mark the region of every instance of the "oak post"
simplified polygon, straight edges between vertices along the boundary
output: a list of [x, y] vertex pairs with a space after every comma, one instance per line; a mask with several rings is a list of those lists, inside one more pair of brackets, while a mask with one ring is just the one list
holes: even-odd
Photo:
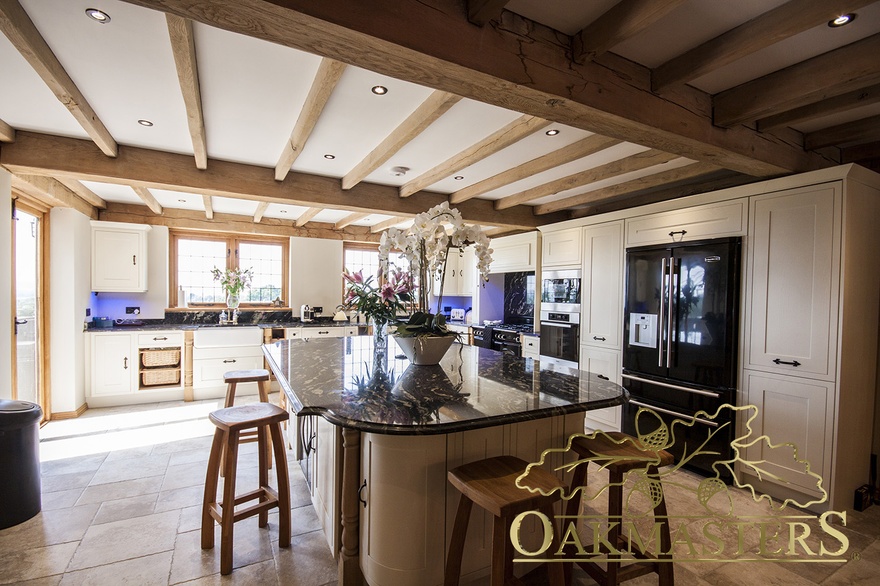
[[341, 544], [338, 566], [338, 585], [343, 586], [362, 586], [363, 580], [359, 560], [359, 507], [358, 496], [360, 473], [360, 432], [352, 429], [342, 428], [343, 448], [343, 461], [341, 503], [341, 521], [342, 525]]

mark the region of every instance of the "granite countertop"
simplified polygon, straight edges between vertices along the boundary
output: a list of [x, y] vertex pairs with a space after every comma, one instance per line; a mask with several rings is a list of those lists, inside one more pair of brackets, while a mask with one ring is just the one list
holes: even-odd
[[454, 344], [438, 366], [411, 366], [390, 337], [388, 355], [379, 354], [378, 365], [371, 335], [336, 339], [284, 340], [263, 346], [263, 353], [298, 416], [319, 415], [335, 424], [371, 433], [414, 435], [450, 433], [619, 405], [629, 398], [624, 388], [589, 372], [549, 365], [542, 367], [539, 361], [472, 346]]
[[193, 330], [201, 328], [234, 327], [232, 328], [257, 327], [262, 329], [273, 328], [311, 327], [356, 326], [366, 327], [368, 324], [332, 321], [305, 322], [295, 321], [282, 322], [241, 323], [235, 324], [203, 323], [145, 323], [138, 325], [114, 325], [108, 328], [102, 328], [89, 326], [87, 332], [92, 333], [130, 331], [181, 330]]

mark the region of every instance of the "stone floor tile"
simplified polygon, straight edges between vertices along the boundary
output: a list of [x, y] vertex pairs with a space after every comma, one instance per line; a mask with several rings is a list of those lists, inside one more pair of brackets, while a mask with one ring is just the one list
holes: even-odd
[[70, 473], [54, 475], [43, 475], [41, 479], [41, 491], [44, 495], [48, 493], [78, 488], [86, 488], [96, 472], [92, 471], [86, 472]]
[[808, 582], [801, 576], [790, 571], [780, 563], [768, 562], [728, 562], [711, 572], [699, 577], [716, 586], [753, 586], [758, 583], [776, 586], [803, 586]]
[[335, 581], [338, 575], [337, 564], [326, 542], [323, 533], [318, 531], [293, 537], [290, 548], [274, 548], [277, 573], [280, 583], [286, 586], [310, 586]]
[[169, 467], [185, 464], [202, 464], [206, 470], [210, 449], [210, 445], [209, 447], [184, 450], [173, 452], [170, 453]]
[[41, 509], [44, 511], [70, 507], [74, 506], [84, 491], [84, 487], [80, 487], [52, 492], [44, 492], [41, 496]]
[[110, 451], [104, 462], [111, 462], [136, 458], [143, 458], [149, 456], [153, 449], [153, 445], [148, 445], [131, 448]]
[[93, 526], [86, 532], [67, 570], [71, 571], [125, 560], [146, 555], [172, 550], [174, 546], [179, 518], [179, 511], [171, 511]]
[[[179, 534], [176, 541], [170, 583], [184, 582], [218, 573], [220, 568], [220, 526], [215, 524], [214, 533], [215, 543], [213, 549], [201, 550], [200, 530]], [[267, 528], [259, 528], [256, 517], [237, 522], [233, 530], [233, 568], [238, 568], [273, 559], [273, 545]]]
[[98, 505], [93, 504], [80, 507], [72, 507], [42, 512], [22, 523], [0, 532], [0, 551], [16, 552], [26, 549], [76, 541], [80, 540], [87, 531], [98, 509]]
[[205, 454], [209, 453], [212, 441], [212, 436], [199, 436], [175, 441], [173, 442], [159, 443], [153, 446], [152, 454], [167, 454], [179, 452], [185, 452], [195, 450], [204, 450]]
[[17, 582], [17, 586], [57, 586], [63, 578], [63, 574], [56, 574], [56, 575]]
[[61, 586], [76, 586], [107, 585], [122, 586], [126, 585], [137, 586], [163, 586], [168, 584], [172, 555], [172, 551], [160, 553], [66, 573], [60, 582]]
[[880, 580], [880, 563], [862, 558], [858, 560], [851, 559], [847, 562], [822, 583], [825, 586], [876, 586]]
[[96, 525], [149, 515], [155, 512], [154, 509], [157, 497], [156, 493], [153, 493], [103, 502], [93, 522]]
[[41, 462], [41, 471], [43, 476], [52, 476], [62, 474], [66, 474], [88, 472], [95, 472], [100, 468], [107, 456], [107, 453], [102, 453]]
[[163, 491], [180, 488], [198, 485], [204, 485], [206, 477], [207, 465], [207, 456], [204, 462], [190, 462], [174, 465], [169, 465], [166, 471], [165, 476], [161, 490]]
[[203, 500], [204, 486], [189, 486], [160, 492], [154, 511], [158, 512], [175, 509], [181, 509], [201, 504]]
[[166, 471], [170, 457], [168, 454], [158, 454], [134, 459], [105, 461], [97, 471], [90, 482], [90, 486], [112, 483], [154, 476], [164, 475]]
[[34, 579], [47, 577], [61, 574], [67, 566], [77, 547], [77, 542], [71, 542], [43, 547], [27, 547], [17, 551], [11, 551], [0, 547], [0, 584], [15, 584]]
[[163, 479], [163, 475], [113, 483], [90, 486], [86, 488], [76, 505], [81, 505], [91, 503], [101, 503], [107, 501], [153, 493], [157, 494], [161, 486]]
[[178, 533], [184, 533], [200, 529], [201, 525], [201, 518], [202, 508], [201, 503], [199, 505], [182, 508], [178, 528]]
[[222, 576], [218, 573], [199, 579], [182, 583], [188, 586], [213, 586], [223, 584], [239, 585], [248, 586], [258, 584], [261, 586], [268, 586], [280, 584], [276, 573], [274, 561], [270, 560], [249, 565], [235, 569], [229, 576]]

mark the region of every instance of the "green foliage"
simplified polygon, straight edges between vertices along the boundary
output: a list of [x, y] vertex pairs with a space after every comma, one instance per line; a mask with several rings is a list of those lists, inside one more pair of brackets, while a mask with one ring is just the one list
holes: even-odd
[[449, 334], [444, 315], [418, 311], [414, 313], [406, 322], [397, 324], [396, 336], [401, 337], [432, 336], [444, 336]]

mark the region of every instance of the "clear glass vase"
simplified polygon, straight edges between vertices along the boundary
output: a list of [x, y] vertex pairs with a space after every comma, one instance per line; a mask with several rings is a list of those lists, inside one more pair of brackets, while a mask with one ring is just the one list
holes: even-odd
[[231, 294], [233, 293], [228, 293], [226, 299], [226, 303], [228, 308], [234, 309], [239, 307], [240, 303], [240, 299], [239, 295]]
[[387, 322], [383, 322], [373, 321], [372, 324], [373, 331], [374, 351], [383, 353], [387, 351], [388, 338], [387, 337]]

